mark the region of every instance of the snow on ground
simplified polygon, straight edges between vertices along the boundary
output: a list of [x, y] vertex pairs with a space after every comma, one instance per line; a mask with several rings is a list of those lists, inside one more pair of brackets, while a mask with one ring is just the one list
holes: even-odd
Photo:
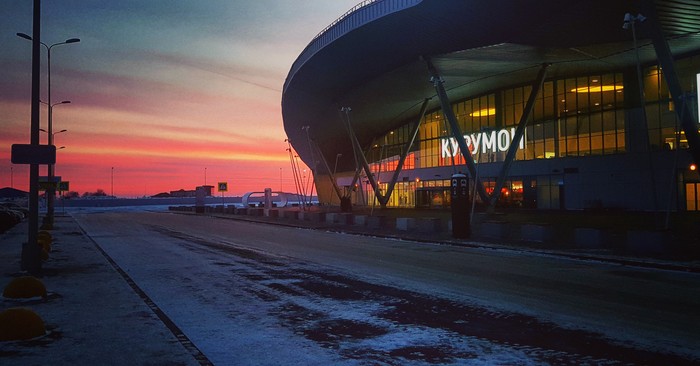
[[[97, 225], [91, 226], [88, 219], [84, 227], [101, 247], [214, 364], [262, 365], [282, 363], [312, 365], [343, 364], [417, 365], [440, 364], [484, 364], [607, 363], [616, 351], [631, 353], [636, 351], [610, 345], [595, 334], [570, 331], [517, 314], [500, 314], [491, 310], [451, 302], [377, 283], [370, 283], [340, 274], [326, 266], [248, 249], [243, 243], [223, 243], [209, 238], [195, 237], [172, 229], [136, 225], [117, 234]], [[596, 344], [590, 356], [574, 353], [576, 342]], [[558, 344], [556, 337], [562, 337], [567, 344]]]
[[135, 224], [126, 231], [115, 231], [89, 218], [104, 212], [142, 211], [143, 207], [121, 209], [71, 209], [86, 231], [117, 264], [214, 364], [259, 365], [297, 364], [304, 365], [481, 365], [504, 364], [532, 365], [549, 364], [615, 364], [664, 359], [662, 355], [612, 343], [595, 333], [568, 330], [521, 314], [505, 313], [479, 305], [458, 303], [435, 297], [427, 286], [417, 291], [398, 288], [395, 284], [341, 273], [333, 267], [250, 249], [233, 239], [225, 243], [213, 238], [194, 237], [175, 230]]

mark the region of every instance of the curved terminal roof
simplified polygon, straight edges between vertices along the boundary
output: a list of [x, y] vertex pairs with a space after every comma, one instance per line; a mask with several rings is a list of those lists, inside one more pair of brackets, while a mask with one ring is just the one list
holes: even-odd
[[[285, 131], [301, 158], [313, 168], [313, 161], [307, 136], [317, 143], [324, 155], [332, 161], [338, 153], [351, 157], [352, 149], [347, 129], [341, 120], [340, 107], [350, 107], [353, 128], [363, 146], [371, 145], [372, 139], [417, 118], [422, 100], [432, 97], [428, 110], [438, 108], [439, 103], [423, 56], [430, 57], [444, 81], [450, 100], [455, 101], [475, 96], [510, 85], [529, 84], [534, 80], [542, 63], [550, 63], [548, 78], [592, 74], [634, 66], [637, 60], [631, 30], [622, 28], [625, 13], [637, 14], [644, 12], [628, 0], [540, 0], [536, 1], [504, 0], [374, 0], [361, 3], [318, 35], [301, 54], [292, 66], [283, 89], [282, 108]], [[700, 53], [700, 3], [694, 0], [652, 0], [673, 55]], [[645, 30], [646, 23], [637, 23], [635, 29], [642, 64], [656, 64], [656, 56]], [[353, 169], [355, 160], [347, 158], [338, 162], [338, 171]]]

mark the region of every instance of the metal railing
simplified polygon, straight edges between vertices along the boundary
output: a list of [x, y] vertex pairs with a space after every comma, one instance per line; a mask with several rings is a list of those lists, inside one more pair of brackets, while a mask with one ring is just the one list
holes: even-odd
[[377, 1], [384, 1], [382, 0], [365, 0], [360, 3], [356, 5], [338, 18], [321, 31], [311, 40], [310, 44], [315, 42], [314, 41], [330, 29], [350, 15], [359, 9]]

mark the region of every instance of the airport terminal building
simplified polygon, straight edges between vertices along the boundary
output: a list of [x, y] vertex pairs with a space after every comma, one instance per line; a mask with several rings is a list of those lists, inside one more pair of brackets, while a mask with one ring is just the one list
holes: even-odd
[[389, 207], [437, 208], [450, 206], [450, 177], [457, 172], [467, 174], [474, 199], [482, 205], [547, 209], [579, 210], [593, 208], [653, 211], [696, 211], [700, 209], [700, 177], [694, 168], [700, 157], [697, 91], [700, 77], [700, 3], [690, 0], [523, 1], [511, 0], [378, 0], [362, 2], [316, 36], [293, 63], [283, 88], [282, 107], [285, 131], [297, 155], [313, 170], [319, 201], [336, 205], [348, 201], [356, 205], [380, 204]]

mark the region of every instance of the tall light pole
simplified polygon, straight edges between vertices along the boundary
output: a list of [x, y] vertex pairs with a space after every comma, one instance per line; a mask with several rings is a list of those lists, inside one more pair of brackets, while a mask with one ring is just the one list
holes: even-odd
[[[40, 41], [39, 43], [47, 49], [47, 104], [49, 107], [47, 132], [49, 136], [49, 145], [52, 145], [52, 109], [54, 105], [51, 104], [51, 49], [55, 46], [81, 42], [79, 38], [71, 38], [64, 41], [48, 45]], [[47, 189], [47, 213], [45, 225], [49, 229], [53, 227], [54, 215], [54, 204], [55, 188], [54, 187]], [[48, 164], [48, 171], [49, 181], [53, 184], [53, 164]], [[32, 37], [24, 33], [18, 33], [15, 35], [30, 41], [35, 41]], [[64, 104], [70, 101], [65, 101], [56, 104]]]
[[[42, 265], [38, 243], [38, 186], [39, 164], [33, 162], [30, 166], [29, 182], [30, 190], [28, 206], [29, 206], [28, 229], [28, 241], [22, 245], [21, 260], [21, 269], [28, 271], [31, 275], [40, 274], [42, 269]], [[41, 24], [41, 0], [33, 0], [33, 33], [38, 36], [32, 42], [32, 49], [31, 112], [30, 135], [30, 142], [33, 147], [39, 147], [40, 124], [39, 113], [40, 85], [40, 46]]]

